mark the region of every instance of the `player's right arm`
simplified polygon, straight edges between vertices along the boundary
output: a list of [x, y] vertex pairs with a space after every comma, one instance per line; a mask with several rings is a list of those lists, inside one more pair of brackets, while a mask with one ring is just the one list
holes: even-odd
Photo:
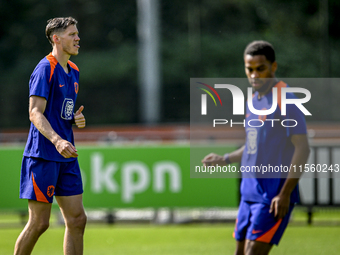
[[29, 119], [39, 131], [43, 135], [49, 140], [53, 143], [59, 153], [65, 158], [78, 157], [77, 151], [75, 147], [68, 141], [63, 139], [54, 131], [49, 122], [43, 114], [45, 110], [47, 102], [45, 98], [37, 96], [31, 96], [29, 102]]
[[[203, 165], [206, 166], [214, 166], [219, 165], [221, 166], [229, 164], [226, 162], [225, 155], [223, 156], [213, 153], [211, 153], [204, 157], [204, 158], [202, 161]], [[228, 161], [230, 161], [230, 163], [237, 163], [241, 162], [242, 156], [245, 146], [244, 144], [242, 147], [228, 154]]]

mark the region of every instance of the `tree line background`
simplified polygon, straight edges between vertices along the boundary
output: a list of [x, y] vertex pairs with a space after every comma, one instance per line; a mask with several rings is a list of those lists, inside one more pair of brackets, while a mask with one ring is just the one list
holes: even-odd
[[[308, 78], [325, 77], [338, 77], [340, 68], [340, 23], [337, 15], [340, 11], [340, 2], [333, 0], [191, 0], [160, 0], [161, 32], [161, 87], [162, 95], [161, 108], [162, 116], [161, 123], [188, 123], [190, 119], [190, 98], [189, 91], [190, 77], [216, 78], [221, 77], [245, 77], [242, 57], [245, 46], [251, 41], [261, 39], [270, 41], [276, 50], [279, 67], [277, 73], [278, 77]], [[80, 34], [80, 54], [70, 59], [80, 67], [80, 90], [76, 107], [83, 103], [85, 107], [84, 113], [89, 125], [106, 125], [140, 123], [139, 110], [139, 91], [137, 72], [138, 37], [137, 32], [137, 7], [136, 0], [113, 1], [109, 0], [0, 0], [0, 128], [13, 128], [28, 127], [28, 83], [30, 75], [38, 62], [52, 50], [45, 36], [46, 21], [52, 17], [65, 16], [72, 16], [79, 21], [78, 27]], [[323, 110], [340, 108], [340, 100], [324, 100], [324, 103], [310, 104], [309, 109], [313, 114], [313, 121], [338, 121], [339, 114], [333, 109], [334, 114], [325, 115]], [[324, 87], [314, 88], [314, 92], [324, 98], [336, 96], [338, 84], [333, 84], [335, 91]]]

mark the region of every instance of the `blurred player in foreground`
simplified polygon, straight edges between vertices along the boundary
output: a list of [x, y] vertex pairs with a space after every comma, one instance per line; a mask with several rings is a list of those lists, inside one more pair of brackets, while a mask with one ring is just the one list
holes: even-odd
[[29, 84], [29, 116], [31, 123], [28, 139], [24, 152], [21, 171], [20, 198], [28, 199], [29, 221], [16, 241], [14, 254], [31, 254], [35, 244], [40, 236], [49, 226], [50, 213], [54, 195], [63, 215], [66, 225], [64, 240], [64, 254], [71, 255], [83, 254], [83, 238], [86, 221], [86, 217], [83, 206], [82, 197], [83, 190], [77, 151], [74, 145], [72, 126], [74, 124], [79, 128], [85, 128], [85, 118], [82, 112], [85, 107], [81, 106], [74, 114], [74, 108], [79, 88], [79, 68], [68, 59], [72, 56], [78, 55], [80, 38], [78, 34], [77, 21], [71, 17], [50, 19], [46, 27], [46, 35], [53, 48], [51, 53], [42, 59], [36, 67], [31, 76]]
[[[249, 81], [254, 90], [253, 99], [253, 105], [255, 109], [260, 110], [270, 109], [272, 105], [272, 89], [277, 87], [278, 105], [274, 113], [267, 116], [259, 116], [251, 113], [247, 105], [245, 128], [247, 138], [244, 146], [233, 152], [223, 156], [212, 153], [206, 156], [202, 161], [204, 165], [224, 165], [240, 161], [242, 166], [286, 166], [289, 170], [289, 166], [304, 166], [308, 158], [310, 151], [306, 134], [306, 125], [303, 113], [294, 105], [287, 105], [287, 112], [286, 116], [281, 116], [281, 88], [289, 86], [282, 81], [278, 81], [275, 77], [277, 66], [274, 49], [270, 43], [263, 41], [254, 41], [247, 46], [244, 53], [245, 71]], [[294, 206], [299, 200], [298, 183], [301, 173], [294, 173], [291, 167], [289, 174], [281, 172], [272, 173], [267, 176], [257, 173], [242, 173], [241, 198], [234, 234], [237, 243], [235, 255], [264, 255], [269, 254], [273, 244], [278, 245], [289, 220], [290, 215]], [[263, 120], [267, 119], [295, 119], [298, 124], [294, 127], [284, 127], [275, 123], [274, 127], [270, 121]], [[250, 127], [248, 121], [253, 119], [262, 120], [265, 124], [260, 127]], [[296, 98], [294, 94], [287, 92], [287, 98]]]

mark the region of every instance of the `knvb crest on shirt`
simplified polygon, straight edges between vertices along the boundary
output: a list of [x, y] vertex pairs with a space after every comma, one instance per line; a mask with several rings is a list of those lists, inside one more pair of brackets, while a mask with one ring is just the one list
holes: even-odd
[[257, 150], [257, 130], [254, 128], [247, 128], [246, 133], [247, 131], [247, 146], [248, 150], [247, 153], [250, 154], [256, 154]]
[[65, 98], [62, 107], [61, 114], [61, 118], [67, 120], [72, 120], [73, 116], [74, 103], [72, 99], [68, 98]]

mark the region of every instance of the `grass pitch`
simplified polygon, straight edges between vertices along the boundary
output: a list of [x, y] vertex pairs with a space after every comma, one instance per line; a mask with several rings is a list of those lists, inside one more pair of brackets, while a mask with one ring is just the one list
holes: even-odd
[[[85, 235], [84, 255], [137, 255], [195, 255], [199, 254], [206, 255], [233, 254], [235, 245], [235, 242], [231, 236], [234, 228], [233, 224], [211, 224], [213, 225], [202, 224], [178, 226], [178, 225], [161, 226], [149, 225], [113, 225], [113, 226], [88, 224]], [[282, 255], [291, 254], [328, 255], [339, 254], [340, 250], [340, 244], [339, 240], [340, 232], [340, 226], [299, 226], [291, 225], [287, 229], [279, 246], [273, 248], [271, 254]], [[54, 226], [49, 229], [39, 240], [32, 254], [35, 255], [50, 255], [63, 254], [62, 247], [64, 228], [60, 226]], [[17, 237], [21, 231], [21, 228], [9, 228], [5, 229], [0, 229], [0, 255], [13, 254], [13, 248]]]

